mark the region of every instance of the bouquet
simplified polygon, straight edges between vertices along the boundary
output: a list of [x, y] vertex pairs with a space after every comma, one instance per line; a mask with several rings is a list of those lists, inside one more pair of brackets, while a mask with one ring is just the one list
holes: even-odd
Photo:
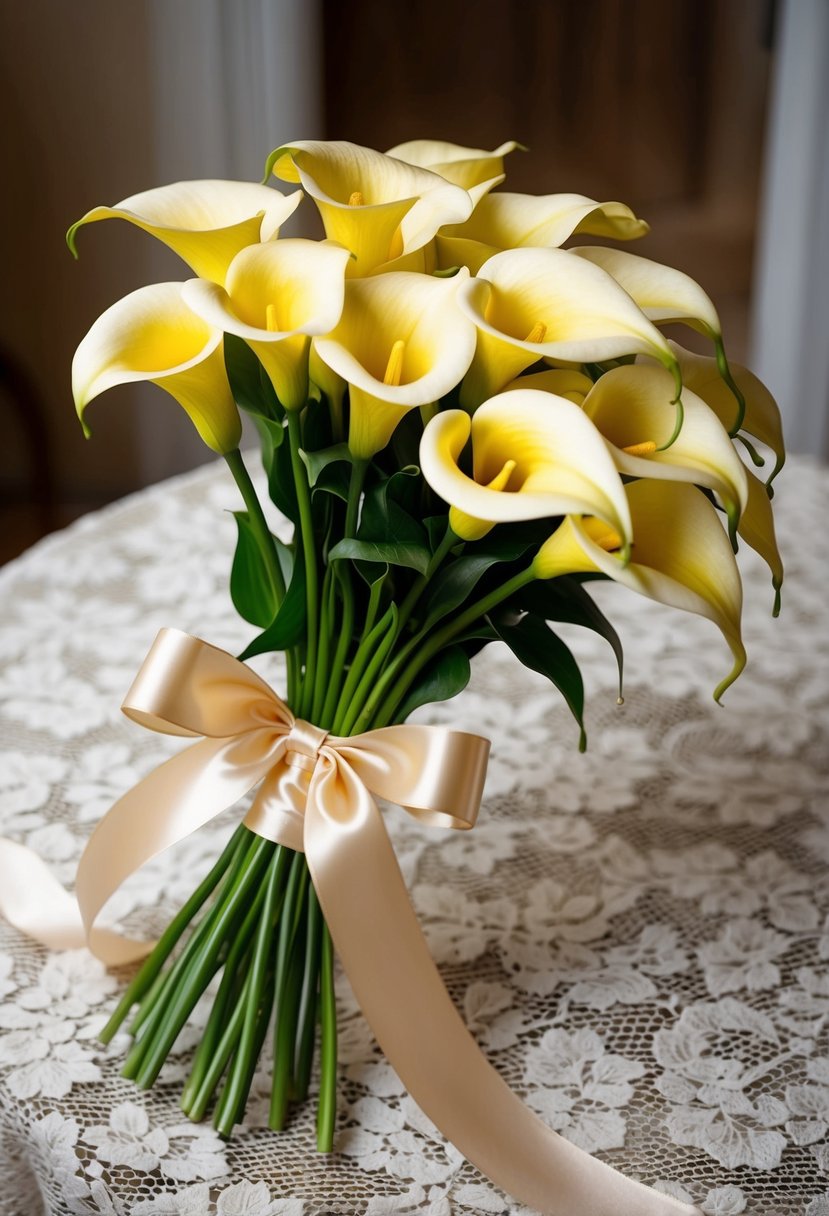
[[[126, 1022], [133, 1040], [123, 1074], [151, 1087], [198, 1000], [216, 980], [209, 1017], [181, 1098], [183, 1111], [229, 1135], [240, 1120], [265, 1036], [274, 1036], [270, 1127], [282, 1129], [292, 1104], [306, 1101], [319, 1049], [318, 1148], [333, 1148], [337, 1041], [333, 940], [381, 1045], [426, 1112], [496, 1181], [540, 1207], [544, 1186], [526, 1181], [536, 1160], [493, 1163], [514, 1119], [532, 1142], [540, 1127], [477, 1055], [428, 958], [372, 794], [391, 799], [438, 826], [471, 827], [482, 788], [487, 744], [474, 736], [403, 724], [417, 707], [456, 696], [469, 680], [471, 659], [496, 640], [561, 690], [585, 747], [583, 683], [576, 660], [556, 630], [560, 623], [581, 625], [608, 640], [622, 674], [620, 639], [589, 593], [598, 578], [711, 620], [730, 652], [716, 700], [744, 668], [738, 542], [754, 548], [769, 565], [777, 613], [782, 575], [769, 500], [784, 454], [777, 405], [750, 371], [728, 363], [716, 307], [691, 277], [610, 244], [579, 244], [582, 236], [626, 243], [649, 229], [627, 206], [568, 193], [535, 197], [499, 190], [511, 142], [491, 152], [418, 140], [381, 153], [345, 142], [297, 141], [270, 154], [265, 177], [300, 187], [285, 195], [270, 185], [223, 181], [181, 182], [94, 209], [70, 229], [69, 245], [89, 222], [120, 217], [172, 247], [197, 277], [139, 288], [104, 312], [81, 342], [73, 363], [73, 393], [82, 424], [91, 400], [117, 384], [149, 379], [179, 401], [207, 446], [224, 458], [239, 488], [238, 540], [229, 580], [232, 602], [256, 633], [238, 660], [188, 636], [163, 630], [124, 705], [130, 716], [154, 729], [203, 738], [128, 793], [93, 834], [77, 884], [87, 924], [124, 874], [257, 786], [253, 807], [131, 980], [102, 1035], [106, 1041]], [[240, 450], [241, 410], [256, 423], [271, 504], [294, 525], [290, 544], [274, 536]], [[299, 206], [317, 209], [325, 236], [316, 240], [281, 237], [280, 228]], [[279, 696], [247, 668], [245, 659], [285, 654], [286, 685]], [[478, 1111], [459, 1113], [446, 1068], [475, 1078]], [[663, 336], [664, 324], [685, 324], [704, 336], [710, 353], [695, 354]], [[631, 1213], [688, 1209], [631, 1183]], [[475, 1127], [500, 1119], [483, 1143]], [[133, 829], [146, 837], [123, 853]]]

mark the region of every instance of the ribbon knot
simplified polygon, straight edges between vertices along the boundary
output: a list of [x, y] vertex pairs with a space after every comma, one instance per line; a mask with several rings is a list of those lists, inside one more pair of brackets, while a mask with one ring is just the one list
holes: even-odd
[[313, 773], [321, 749], [329, 736], [329, 732], [303, 719], [295, 719], [285, 742], [285, 754], [286, 762], [293, 767]]

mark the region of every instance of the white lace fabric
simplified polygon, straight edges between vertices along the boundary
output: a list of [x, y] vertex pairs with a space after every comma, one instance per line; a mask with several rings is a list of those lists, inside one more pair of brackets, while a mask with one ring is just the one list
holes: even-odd
[[[494, 646], [476, 658], [470, 689], [451, 702], [419, 711], [419, 720], [456, 724], [492, 737], [492, 757], [484, 807], [471, 835], [428, 830], [390, 808], [386, 818], [435, 960], [474, 1037], [513, 1088], [556, 1130], [630, 1175], [698, 1204], [708, 1216], [829, 1216], [829, 805], [828, 472], [794, 459], [780, 478], [774, 507], [787, 574], [781, 619], [772, 621], [769, 574], [753, 554], [743, 552], [749, 668], [718, 709], [709, 694], [731, 663], [714, 627], [606, 585], [591, 588], [620, 630], [626, 653], [625, 705], [617, 707], [614, 658], [603, 640], [563, 627], [586, 675], [589, 751], [578, 755], [576, 728], [555, 691]], [[129, 972], [110, 974], [85, 951], [50, 954], [0, 922], [0, 1216], [392, 1216], [526, 1213], [483, 1179], [423, 1117], [381, 1055], [342, 975], [338, 976], [341, 1075], [336, 1153], [326, 1158], [314, 1152], [313, 1102], [295, 1113], [283, 1134], [267, 1130], [268, 1058], [263, 1059], [245, 1121], [229, 1143], [181, 1115], [177, 1099], [207, 1007], [181, 1037], [155, 1088], [145, 1093], [119, 1076], [127, 1038], [103, 1047], [96, 1038]], [[69, 886], [86, 836], [114, 799], [182, 743], [146, 732], [120, 717], [119, 703], [159, 627], [176, 626], [237, 653], [253, 633], [231, 608], [227, 584], [234, 543], [235, 488], [222, 466], [213, 465], [141, 493], [48, 539], [0, 572], [0, 833], [34, 847]], [[208, 866], [239, 815], [237, 810], [146, 867], [110, 903], [111, 916], [134, 932], [156, 935]], [[270, 655], [255, 665], [280, 690], [282, 663]]]

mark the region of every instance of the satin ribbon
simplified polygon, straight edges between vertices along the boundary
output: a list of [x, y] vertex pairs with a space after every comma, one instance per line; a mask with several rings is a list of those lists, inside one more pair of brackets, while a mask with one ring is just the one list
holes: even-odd
[[110, 896], [142, 865], [225, 810], [255, 786], [260, 786], [245, 823], [254, 833], [304, 853], [331, 936], [358, 1001], [384, 1053], [416, 1102], [450, 1141], [500, 1188], [547, 1216], [698, 1216], [700, 1211], [623, 1176], [552, 1131], [522, 1103], [480, 1053], [444, 987], [420, 929], [374, 795], [399, 804], [421, 821], [440, 827], [469, 830], [474, 824], [483, 789], [489, 743], [479, 736], [440, 727], [401, 724], [341, 739], [293, 716], [287, 705], [248, 667], [225, 652], [177, 630], [161, 630], [121, 707], [131, 719], [154, 731], [200, 739], [152, 772], [113, 806], [96, 827], [79, 862], [76, 885], [77, 908], [38, 858], [21, 846], [0, 841], [0, 912], [30, 935], [57, 949], [86, 944], [107, 964], [121, 964], [146, 955], [153, 944], [129, 940], [94, 923]]

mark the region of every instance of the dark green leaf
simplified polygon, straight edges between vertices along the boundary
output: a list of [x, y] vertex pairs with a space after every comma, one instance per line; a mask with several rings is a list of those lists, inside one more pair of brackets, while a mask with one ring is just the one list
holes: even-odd
[[374, 541], [355, 538], [345, 538], [337, 543], [329, 553], [329, 560], [340, 560], [344, 558], [402, 566], [424, 574], [427, 570], [430, 556], [428, 548], [424, 545], [393, 541]]
[[616, 658], [619, 677], [619, 690], [621, 696], [623, 679], [623, 650], [621, 641], [614, 627], [580, 583], [568, 576], [554, 579], [537, 581], [528, 585], [516, 597], [517, 605], [548, 621], [573, 624], [589, 629], [604, 638], [612, 648]]
[[283, 412], [271, 383], [253, 350], [240, 338], [232, 334], [226, 334], [224, 340], [224, 352], [225, 364], [232, 393], [239, 407], [254, 416], [270, 419], [279, 419]]
[[512, 624], [494, 614], [490, 619], [494, 629], [523, 665], [547, 677], [561, 692], [580, 728], [579, 750], [583, 751], [587, 745], [583, 719], [584, 705], [584, 687], [579, 667], [572, 653], [563, 641], [554, 634], [543, 619], [528, 613]]
[[427, 604], [426, 626], [430, 627], [464, 603], [469, 597], [481, 578], [493, 565], [519, 557], [530, 545], [525, 540], [522, 544], [513, 538], [487, 537], [485, 541], [468, 547], [462, 555], [439, 571], [431, 582]]
[[421, 479], [417, 466], [408, 466], [372, 486], [365, 495], [358, 534], [360, 539], [382, 541], [400, 541], [413, 542], [425, 547], [429, 544], [426, 531], [417, 517]]
[[238, 536], [230, 576], [230, 594], [235, 608], [244, 619], [262, 629], [268, 626], [274, 618], [277, 606], [276, 597], [261, 550], [247, 512], [233, 512], [237, 524]]
[[309, 486], [314, 487], [317, 483], [318, 479], [323, 470], [333, 463], [352, 462], [351, 454], [347, 444], [341, 443], [315, 451], [300, 450], [300, 455], [306, 467], [308, 474]]
[[454, 645], [439, 653], [436, 657], [424, 670], [409, 690], [402, 704], [395, 714], [396, 721], [403, 721], [418, 707], [429, 703], [451, 699], [465, 688], [470, 679], [470, 664], [468, 656], [460, 645]]
[[272, 623], [249, 644], [239, 657], [243, 661], [256, 655], [272, 651], [285, 650], [297, 644], [303, 636], [306, 620], [306, 585], [305, 572], [301, 552], [295, 557], [292, 575], [285, 597]]

